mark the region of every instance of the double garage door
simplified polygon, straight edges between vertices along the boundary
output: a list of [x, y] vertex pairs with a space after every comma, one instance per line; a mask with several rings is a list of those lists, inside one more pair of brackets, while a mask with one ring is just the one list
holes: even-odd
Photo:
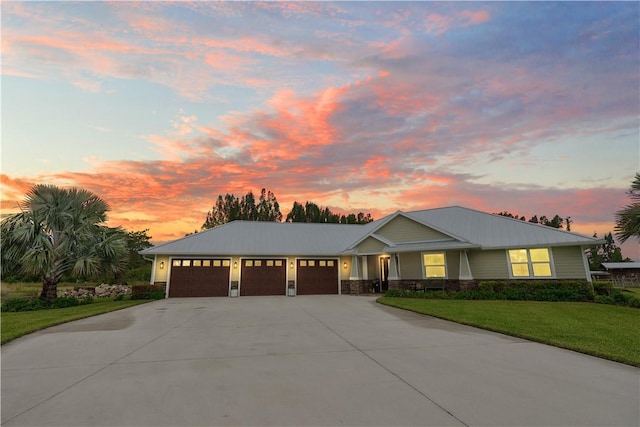
[[[173, 259], [172, 265], [169, 289], [169, 297], [199, 297], [228, 296], [229, 292], [231, 261], [227, 259]], [[275, 295], [286, 295], [287, 289], [287, 259], [241, 259], [240, 276], [240, 296]], [[296, 267], [297, 294], [301, 295], [320, 294], [338, 294], [338, 262], [334, 260], [306, 259], [298, 259]]]

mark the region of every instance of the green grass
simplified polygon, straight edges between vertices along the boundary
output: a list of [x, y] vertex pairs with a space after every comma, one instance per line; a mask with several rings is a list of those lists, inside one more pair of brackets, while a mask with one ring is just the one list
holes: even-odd
[[631, 365], [640, 367], [640, 310], [634, 308], [588, 303], [510, 301], [433, 300], [383, 297], [378, 299], [380, 303], [468, 325], [548, 344]]
[[22, 312], [4, 312], [0, 313], [1, 326], [1, 345], [21, 336], [43, 329], [60, 324], [125, 308], [151, 301], [149, 300], [127, 300], [119, 301], [105, 300], [98, 300], [99, 302], [74, 307]]

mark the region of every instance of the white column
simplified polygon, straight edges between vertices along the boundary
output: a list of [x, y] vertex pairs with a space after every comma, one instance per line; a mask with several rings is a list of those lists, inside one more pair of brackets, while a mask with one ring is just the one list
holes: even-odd
[[359, 257], [353, 254], [351, 262], [351, 267], [349, 280], [357, 280], [361, 279], [360, 273], [359, 262]]
[[362, 277], [365, 280], [369, 279], [368, 278], [368, 268], [367, 257], [366, 255], [361, 257], [362, 269], [361, 267]]
[[400, 280], [399, 265], [399, 263], [398, 254], [394, 253], [392, 253], [390, 257], [389, 267], [389, 271], [388, 280]]
[[469, 262], [468, 260], [467, 251], [460, 251], [459, 280], [473, 280], [473, 276], [471, 271]]

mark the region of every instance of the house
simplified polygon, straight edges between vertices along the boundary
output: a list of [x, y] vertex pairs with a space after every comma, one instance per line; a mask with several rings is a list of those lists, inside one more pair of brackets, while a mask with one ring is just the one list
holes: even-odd
[[633, 285], [637, 286], [640, 282], [640, 262], [609, 262], [601, 264], [610, 275], [608, 279], [619, 285], [626, 286]]
[[457, 206], [409, 212], [400, 211], [376, 221], [362, 225], [236, 221], [145, 250], [140, 253], [153, 258], [151, 283], [166, 285], [168, 297], [222, 296], [239, 295], [333, 294], [363, 293], [391, 288], [407, 288], [433, 285], [451, 288], [476, 283], [481, 280], [536, 279], [576, 279], [592, 281], [584, 250], [604, 241], [541, 225]]

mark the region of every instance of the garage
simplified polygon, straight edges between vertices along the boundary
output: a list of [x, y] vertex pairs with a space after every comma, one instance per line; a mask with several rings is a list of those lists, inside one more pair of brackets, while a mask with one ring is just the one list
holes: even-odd
[[240, 282], [240, 296], [285, 295], [286, 289], [286, 259], [244, 259], [242, 262]]
[[296, 278], [297, 284], [297, 295], [328, 294], [338, 294], [338, 260], [314, 259], [298, 259], [297, 264], [297, 274]]
[[229, 288], [230, 259], [174, 259], [171, 264], [171, 273], [169, 287], [169, 297], [207, 297], [228, 296]]

